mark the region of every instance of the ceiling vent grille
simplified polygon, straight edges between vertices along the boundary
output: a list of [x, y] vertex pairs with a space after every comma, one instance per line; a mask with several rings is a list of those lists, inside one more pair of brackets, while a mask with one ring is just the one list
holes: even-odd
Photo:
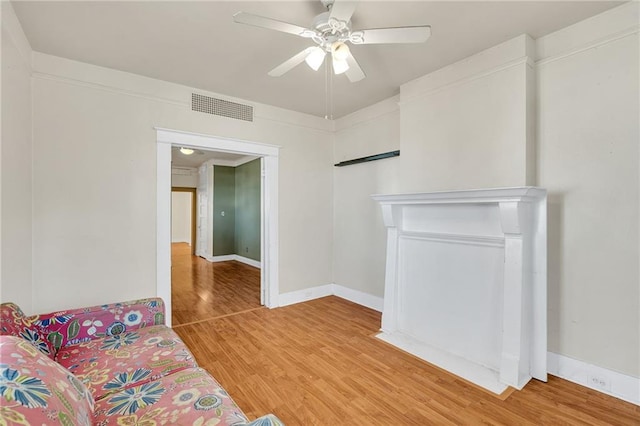
[[183, 167], [172, 167], [171, 171], [172, 175], [185, 176], [189, 176], [196, 175], [197, 173], [197, 169], [195, 168]]
[[253, 122], [253, 107], [251, 106], [206, 96], [194, 93], [192, 93], [192, 110], [224, 117], [247, 121]]

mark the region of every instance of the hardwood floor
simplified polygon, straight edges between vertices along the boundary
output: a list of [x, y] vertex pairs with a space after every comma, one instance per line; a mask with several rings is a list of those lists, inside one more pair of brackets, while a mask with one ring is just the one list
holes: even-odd
[[213, 374], [251, 419], [272, 411], [289, 426], [300, 425], [629, 425], [640, 425], [640, 407], [619, 400], [551, 376], [547, 384], [533, 380], [521, 391], [515, 391], [504, 400], [372, 337], [379, 329], [381, 314], [335, 297], [328, 297], [308, 302], [271, 310], [262, 308], [239, 314], [178, 327], [174, 329], [193, 352], [199, 364]]
[[185, 243], [173, 243], [172, 249], [172, 325], [175, 326], [236, 313], [260, 307], [260, 269], [235, 261], [211, 263], [197, 256], [192, 256], [189, 245]]

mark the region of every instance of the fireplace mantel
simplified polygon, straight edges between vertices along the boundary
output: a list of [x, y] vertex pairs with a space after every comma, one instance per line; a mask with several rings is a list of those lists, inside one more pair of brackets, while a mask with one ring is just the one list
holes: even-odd
[[384, 303], [380, 338], [466, 379], [499, 394], [509, 386], [520, 389], [533, 377], [546, 382], [547, 376], [546, 360], [547, 345], [546, 310], [546, 190], [534, 187], [505, 188], [371, 196], [381, 204], [384, 223], [388, 230]]

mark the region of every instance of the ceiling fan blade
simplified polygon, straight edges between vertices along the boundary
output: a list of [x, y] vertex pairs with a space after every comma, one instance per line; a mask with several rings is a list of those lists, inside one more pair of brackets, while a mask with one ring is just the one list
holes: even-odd
[[350, 20], [356, 8], [358, 2], [351, 0], [336, 0], [331, 7], [329, 19], [334, 19], [348, 23]]
[[345, 74], [349, 80], [353, 83], [361, 80], [365, 78], [366, 76], [356, 60], [350, 52], [346, 59], [346, 61], [350, 67], [345, 72]]
[[284, 74], [292, 69], [304, 61], [305, 59], [314, 48], [315, 47], [309, 47], [290, 58], [270, 71], [269, 71], [268, 75], [274, 77], [278, 77]]
[[316, 32], [293, 24], [292, 24], [244, 12], [238, 12], [233, 15], [234, 22], [259, 27], [292, 34], [304, 37], [309, 37]]
[[431, 26], [416, 26], [414, 27], [404, 27], [392, 28], [370, 29], [357, 31], [362, 33], [362, 40], [351, 40], [355, 44], [375, 44], [398, 43], [421, 43], [426, 41], [431, 35]]

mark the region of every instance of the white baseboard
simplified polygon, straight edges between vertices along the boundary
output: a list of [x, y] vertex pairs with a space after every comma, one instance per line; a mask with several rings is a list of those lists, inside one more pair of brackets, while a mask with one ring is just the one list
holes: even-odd
[[261, 262], [248, 258], [238, 255], [234, 255], [235, 257], [234, 261], [235, 260], [260, 269], [261, 267]]
[[285, 293], [281, 293], [278, 300], [281, 307], [304, 302], [328, 296], [333, 295], [333, 284], [326, 284], [328, 285], [318, 286], [301, 290]]
[[382, 311], [383, 299], [366, 293], [336, 284], [329, 284], [318, 286], [292, 292], [280, 294], [279, 299], [280, 301], [279, 306], [285, 306], [293, 304], [300, 303], [319, 298], [333, 295], [344, 299], [380, 312]]
[[235, 255], [222, 255], [218, 256], [207, 256], [204, 258], [210, 262], [219, 262], [230, 261], [235, 260]]
[[234, 254], [230, 255], [210, 256], [203, 257], [207, 260], [211, 262], [218, 262], [231, 261], [233, 260], [261, 269], [261, 262], [241, 256]]
[[383, 298], [366, 293], [336, 284], [333, 284], [333, 294], [337, 296], [355, 303], [369, 308], [382, 313], [383, 307]]
[[593, 365], [558, 354], [552, 352], [548, 352], [547, 357], [547, 367], [549, 374], [556, 376], [637, 405], [640, 405], [640, 378], [630, 376], [608, 369]]

